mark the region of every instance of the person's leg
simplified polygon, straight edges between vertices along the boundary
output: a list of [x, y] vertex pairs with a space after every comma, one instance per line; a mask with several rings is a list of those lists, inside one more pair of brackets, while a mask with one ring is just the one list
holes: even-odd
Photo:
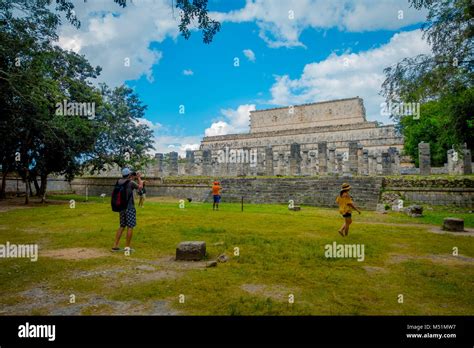
[[126, 244], [126, 248], [130, 248], [131, 241], [133, 234], [133, 229], [136, 225], [136, 211], [133, 207], [133, 209], [127, 209], [127, 213], [126, 215], [127, 219], [126, 223], [127, 229]]
[[119, 243], [123, 232], [124, 231], [124, 227], [119, 227], [119, 228], [116, 233], [115, 242], [113, 248], [118, 248]]
[[342, 232], [346, 230], [345, 229], [346, 226], [345, 221], [344, 223], [340, 229], [338, 231], [339, 234], [341, 234], [341, 236], [344, 236], [344, 232]]
[[346, 237], [348, 235], [350, 224], [352, 223], [352, 219], [349, 217], [348, 217], [344, 220], [346, 221], [345, 224], [345, 230], [344, 232]]
[[130, 246], [133, 234], [133, 228], [129, 227], [128, 227], [127, 231], [126, 242], [126, 247], [128, 247], [129, 249]]

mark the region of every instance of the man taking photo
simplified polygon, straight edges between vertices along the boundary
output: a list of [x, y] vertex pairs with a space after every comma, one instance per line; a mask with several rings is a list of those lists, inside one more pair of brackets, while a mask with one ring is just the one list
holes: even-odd
[[120, 251], [119, 244], [123, 232], [126, 226], [127, 228], [126, 244], [124, 250], [129, 252], [133, 251], [130, 247], [131, 241], [133, 234], [133, 229], [136, 225], [136, 212], [134, 202], [134, 197], [133, 190], [141, 190], [143, 187], [143, 182], [141, 179], [141, 173], [132, 172], [129, 168], [124, 168], [122, 171], [122, 178], [117, 181], [113, 194], [112, 205], [114, 211], [118, 211], [114, 207], [114, 199], [118, 201], [115, 205], [120, 206], [119, 214], [120, 218], [120, 226], [116, 233], [115, 243], [111, 251]]

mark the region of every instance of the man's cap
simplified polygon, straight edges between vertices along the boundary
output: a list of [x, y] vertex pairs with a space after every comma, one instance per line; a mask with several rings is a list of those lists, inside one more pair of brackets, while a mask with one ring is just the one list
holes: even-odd
[[347, 183], [343, 183], [341, 187], [341, 191], [346, 191], [351, 189], [351, 186]]
[[218, 181], [214, 181], [213, 185], [214, 184], [215, 185], [219, 185], [219, 182]]
[[122, 169], [122, 174], [123, 176], [127, 176], [130, 175], [131, 171], [130, 168], [126, 168], [128, 167]]

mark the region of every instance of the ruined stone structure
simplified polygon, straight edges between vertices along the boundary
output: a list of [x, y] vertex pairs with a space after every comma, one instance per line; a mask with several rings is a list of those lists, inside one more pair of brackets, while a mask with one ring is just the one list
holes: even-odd
[[[158, 178], [180, 176], [236, 177], [252, 176], [325, 176], [329, 175], [362, 176], [419, 174], [423, 175], [450, 174], [472, 174], [472, 159], [471, 152], [465, 145], [457, 153], [454, 149], [447, 152], [448, 162], [442, 167], [431, 167], [430, 143], [420, 143], [418, 147], [419, 153], [419, 168], [415, 168], [413, 159], [401, 154], [403, 147], [403, 137], [397, 133], [394, 125], [379, 126], [377, 122], [366, 121], [365, 109], [361, 97], [262, 110], [252, 111], [250, 117], [250, 133], [203, 137], [199, 150], [187, 150], [185, 158], [180, 159], [177, 152], [171, 152], [167, 154], [157, 153], [153, 164], [143, 171], [146, 176]], [[99, 176], [120, 176], [120, 169], [111, 168]]]
[[[394, 126], [380, 126], [375, 122], [366, 121], [365, 109], [361, 97], [264, 110], [251, 111], [249, 133], [205, 137], [202, 141], [200, 149], [194, 152], [193, 170], [189, 175], [230, 176], [259, 175], [292, 175], [303, 176], [341, 174], [364, 175], [376, 175], [396, 173], [400, 162], [399, 153], [403, 146], [403, 138], [396, 131]], [[196, 161], [197, 158], [203, 157], [207, 151], [207, 161]]]

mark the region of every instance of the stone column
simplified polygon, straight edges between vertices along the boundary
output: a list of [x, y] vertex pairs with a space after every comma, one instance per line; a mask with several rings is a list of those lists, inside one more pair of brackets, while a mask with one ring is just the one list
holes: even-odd
[[430, 144], [428, 143], [422, 142], [418, 144], [419, 159], [419, 163], [420, 175], [430, 175], [431, 173], [430, 151]]
[[186, 150], [186, 162], [185, 171], [186, 175], [192, 175], [192, 169], [194, 165], [194, 151], [190, 150]]
[[329, 149], [328, 168], [328, 173], [330, 174], [334, 174], [338, 171], [336, 170], [337, 165], [335, 155], [336, 148], [334, 147], [330, 147]]
[[173, 151], [169, 153], [169, 168], [168, 172], [170, 176], [174, 176], [178, 175], [178, 153]]
[[357, 174], [359, 175], [363, 175], [363, 146], [360, 144], [358, 144], [357, 151], [358, 167]]
[[211, 176], [212, 174], [212, 153], [210, 149], [204, 149], [202, 152], [202, 175], [205, 176]]
[[382, 165], [382, 155], [380, 151], [377, 151], [376, 154], [376, 174], [378, 175], [382, 175], [383, 170]]
[[198, 175], [198, 176], [202, 175], [202, 151], [200, 150], [198, 150], [194, 152], [194, 160], [193, 171], [194, 175]]
[[383, 175], [391, 175], [391, 160], [390, 155], [388, 151], [383, 151], [381, 155], [382, 174]]
[[156, 165], [156, 169], [155, 176], [159, 177], [163, 176], [164, 169], [163, 166], [163, 161], [164, 155], [161, 153], [156, 153], [155, 155]]
[[363, 150], [362, 159], [362, 175], [366, 176], [369, 175], [369, 154], [368, 150]]
[[390, 158], [391, 167], [390, 169], [391, 175], [399, 175], [400, 173], [400, 158], [398, 149], [394, 147], [390, 147], [388, 150]]
[[319, 142], [318, 145], [318, 155], [319, 171], [319, 175], [323, 175], [327, 174], [327, 142]]
[[341, 153], [336, 153], [336, 170], [338, 174], [343, 174], [343, 154]]
[[300, 144], [294, 143], [290, 146], [290, 175], [300, 175], [301, 173], [301, 159], [300, 148]]
[[449, 149], [447, 152], [447, 163], [448, 173], [451, 175], [456, 174], [454, 156], [455, 150], [453, 149]]
[[368, 158], [368, 173], [370, 176], [377, 175], [377, 170], [376, 165], [377, 167], [376, 154], [372, 152], [370, 152]]
[[467, 149], [467, 146], [468, 145], [464, 144], [463, 153], [463, 157], [462, 159], [464, 163], [463, 164], [463, 170], [462, 174], [467, 175], [473, 174], [472, 173], [472, 160], [471, 153], [470, 149]]
[[353, 175], [357, 175], [358, 171], [358, 143], [356, 142], [349, 142], [349, 156], [348, 161], [349, 169], [349, 173]]
[[313, 150], [313, 149], [308, 152], [308, 160], [309, 174], [312, 176], [318, 175], [317, 160], [317, 150]]
[[302, 175], [311, 175], [311, 165], [310, 161], [309, 152], [308, 150], [303, 150], [302, 153], [301, 172]]
[[273, 160], [273, 150], [271, 146], [269, 146], [265, 148], [265, 175], [269, 176], [273, 176], [274, 175]]

